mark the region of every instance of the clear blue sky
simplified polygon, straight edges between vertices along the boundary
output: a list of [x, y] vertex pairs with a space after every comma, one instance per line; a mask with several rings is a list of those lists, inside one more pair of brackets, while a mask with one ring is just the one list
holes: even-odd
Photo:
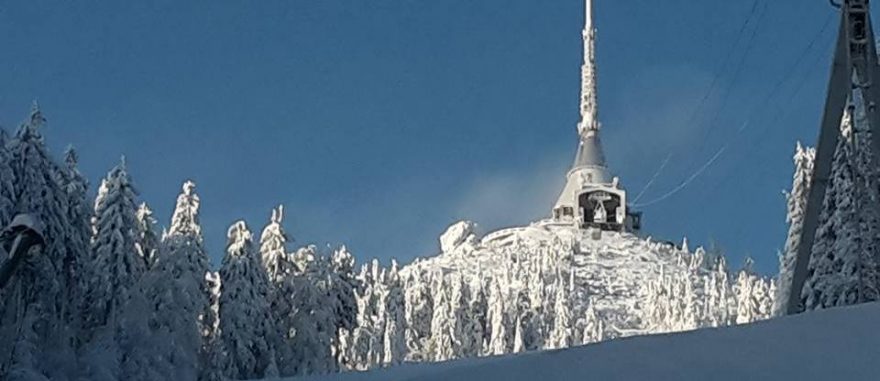
[[[9, 130], [25, 117], [32, 99], [39, 100], [50, 122], [45, 134], [56, 155], [69, 143], [81, 150], [82, 168], [94, 184], [124, 153], [143, 197], [166, 225], [182, 180], [192, 177], [202, 198], [204, 231], [215, 263], [222, 254], [227, 225], [243, 217], [255, 232], [262, 229], [273, 205], [287, 205], [286, 227], [298, 243], [346, 243], [360, 259], [396, 257], [404, 261], [437, 251], [436, 238], [448, 224], [460, 219], [473, 219], [485, 230], [527, 223], [549, 212], [575, 150], [583, 0], [537, 1], [513, 0], [324, 0], [320, 1], [172, 1], [118, 2], [18, 1], [0, 3], [0, 122]], [[725, 144], [729, 148], [705, 174], [675, 196], [644, 209], [647, 233], [674, 242], [687, 235], [692, 246], [717, 241], [737, 265], [751, 254], [764, 272], [774, 272], [786, 232], [783, 190], [790, 185], [794, 141], [814, 142], [824, 95], [836, 18], [826, 0], [761, 0], [738, 45], [734, 43], [754, 1], [596, 0], [601, 121], [609, 163], [633, 195], [639, 192], [670, 151], [675, 156], [643, 200], [655, 199], [685, 179]], [[716, 89], [695, 117], [690, 117], [719, 72]], [[740, 135], [735, 132], [747, 120], [753, 121]]]

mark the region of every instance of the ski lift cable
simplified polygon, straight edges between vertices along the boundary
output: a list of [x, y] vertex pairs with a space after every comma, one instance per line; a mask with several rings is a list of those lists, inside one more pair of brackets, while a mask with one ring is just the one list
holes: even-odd
[[666, 200], [684, 189], [700, 176], [722, 156], [730, 145], [732, 141], [748, 128], [751, 124], [752, 119], [760, 108], [767, 105], [769, 101], [782, 87], [784, 83], [791, 79], [795, 70], [803, 61], [827, 29], [832, 17], [829, 16], [823, 26], [801, 53], [796, 60], [790, 71], [774, 85], [772, 89], [762, 101], [756, 104], [755, 109], [751, 112], [749, 117], [737, 130], [733, 139], [732, 139], [719, 148], [713, 156], [690, 176], [674, 188], [656, 199], [643, 203], [633, 205], [633, 207], [638, 208], [650, 206]]
[[[730, 48], [722, 60], [718, 70], [714, 75], [706, 92], [692, 111], [687, 121], [687, 125], [693, 124], [709, 99], [715, 92], [724, 71], [725, 71], [733, 57], [734, 52], [739, 45], [745, 34], [751, 21], [755, 18], [760, 0], [754, 0], [749, 13], [737, 32], [737, 36]], [[671, 148], [664, 161], [651, 178], [642, 189], [634, 200], [637, 203], [659, 177], [674, 155], [674, 151]]]
[[659, 177], [663, 170], [672, 158], [673, 154], [671, 151], [666, 157], [658, 169], [651, 178], [642, 189], [638, 195], [637, 195], [633, 201], [633, 203], [637, 203], [643, 196], [650, 187]]
[[[684, 189], [700, 176], [719, 159], [727, 150], [734, 139], [731, 139], [716, 151], [714, 155], [691, 175], [677, 186], [661, 196], [653, 200], [643, 203], [633, 205], [633, 207], [638, 208], [650, 206], [666, 200]], [[750, 126], [751, 122], [751, 118], [750, 118], [738, 128], [735, 135], [738, 136]]]
[[734, 73], [720, 102], [720, 107], [716, 110], [710, 121], [707, 129], [705, 129], [701, 140], [700, 146], [704, 146], [710, 135], [714, 131], [721, 113], [727, 108], [732, 92], [733, 86], [738, 83], [739, 78], [745, 65], [744, 65], [752, 49], [755, 45], [754, 43], [760, 26], [760, 22], [766, 13], [767, 6], [765, 5], [758, 17], [757, 25], [752, 31], [748, 41], [746, 49], [736, 66]]
[[643, 203], [633, 205], [634, 208], [640, 208], [653, 205], [663, 201], [673, 196], [688, 186], [721, 157], [728, 147], [728, 145], [723, 145], [715, 154], [715, 155], [688, 178], [677, 186], [663, 195], [653, 200]]

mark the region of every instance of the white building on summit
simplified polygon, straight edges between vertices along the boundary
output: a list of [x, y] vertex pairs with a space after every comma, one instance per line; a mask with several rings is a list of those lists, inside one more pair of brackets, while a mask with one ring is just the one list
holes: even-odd
[[641, 227], [640, 213], [630, 212], [627, 206], [626, 192], [621, 186], [617, 177], [612, 176], [607, 167], [599, 136], [600, 124], [598, 120], [595, 54], [595, 30], [592, 20], [592, 0], [586, 0], [585, 25], [583, 33], [584, 60], [582, 68], [582, 84], [580, 106], [581, 119], [578, 125], [579, 143], [574, 163], [567, 175], [567, 182], [553, 210], [553, 219], [559, 222], [569, 222], [583, 228], [590, 227], [611, 231], [637, 232]]

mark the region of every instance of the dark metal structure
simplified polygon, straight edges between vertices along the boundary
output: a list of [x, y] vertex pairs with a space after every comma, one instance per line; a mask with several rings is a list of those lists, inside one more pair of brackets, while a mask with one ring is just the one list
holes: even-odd
[[853, 89], [857, 88], [861, 90], [868, 121], [873, 137], [874, 163], [876, 167], [880, 148], [880, 113], [877, 102], [880, 101], [880, 70], [870, 15], [869, 0], [843, 0], [839, 3], [830, 0], [832, 5], [840, 9], [840, 25], [828, 87], [824, 113], [821, 122], [816, 152], [815, 164], [804, 215], [803, 228], [800, 238], [787, 307], [787, 314], [800, 313], [804, 308], [801, 302], [801, 291], [808, 275], [808, 266], [830, 175], [833, 156], [841, 134], [840, 126], [848, 101], [852, 99]]
[[41, 224], [37, 219], [29, 215], [23, 214], [19, 214], [14, 218], [12, 222], [0, 235], [0, 249], [8, 253], [6, 261], [0, 264], [0, 290], [5, 288], [34, 246], [42, 245], [44, 241]]

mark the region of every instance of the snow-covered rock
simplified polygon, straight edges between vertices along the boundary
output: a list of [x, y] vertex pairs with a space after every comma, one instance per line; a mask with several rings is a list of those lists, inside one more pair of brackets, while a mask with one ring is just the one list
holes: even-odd
[[476, 223], [469, 221], [461, 221], [450, 226], [441, 236], [439, 240], [442, 252], [450, 252], [466, 242], [475, 242], [477, 238], [475, 233], [476, 227]]

